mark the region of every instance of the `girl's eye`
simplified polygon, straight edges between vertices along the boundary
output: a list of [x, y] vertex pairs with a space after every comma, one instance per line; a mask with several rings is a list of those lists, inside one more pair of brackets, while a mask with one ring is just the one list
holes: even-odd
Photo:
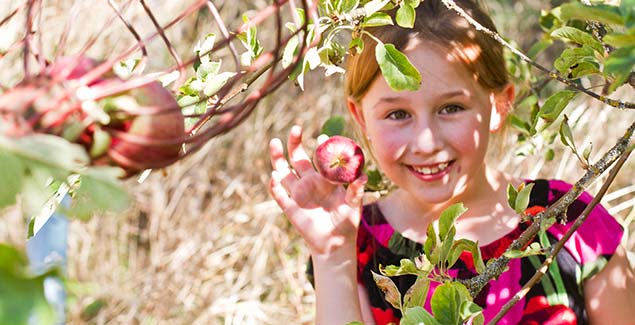
[[396, 120], [400, 120], [408, 118], [410, 115], [410, 114], [403, 110], [398, 110], [391, 112], [387, 117], [390, 119]]
[[465, 108], [461, 106], [452, 104], [453, 105], [448, 105], [442, 108], [439, 113], [442, 114], [452, 114], [460, 112], [465, 110]]

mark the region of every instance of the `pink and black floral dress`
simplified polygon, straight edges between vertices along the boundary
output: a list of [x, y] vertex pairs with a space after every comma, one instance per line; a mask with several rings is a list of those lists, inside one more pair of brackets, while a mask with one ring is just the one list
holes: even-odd
[[[540, 283], [534, 286], [528, 294], [512, 308], [498, 324], [551, 324], [588, 324], [583, 294], [584, 280], [599, 272], [614, 253], [622, 237], [623, 229], [603, 207], [598, 204], [583, 224], [568, 241]], [[364, 206], [357, 242], [358, 280], [368, 291], [373, 315], [378, 325], [393, 323], [398, 324], [401, 314], [387, 302], [373, 280], [371, 270], [379, 274], [379, 265], [399, 265], [401, 258], [413, 258], [421, 254], [423, 250], [421, 243], [415, 242], [402, 236], [390, 226], [375, 203]], [[510, 260], [509, 269], [497, 279], [489, 282], [475, 299], [476, 303], [484, 308], [485, 321], [491, 320], [500, 309], [529, 279], [544, 260], [544, 256], [538, 255]], [[543, 210], [567, 192], [572, 185], [556, 180], [535, 180], [527, 212], [533, 215]], [[592, 198], [588, 193], [584, 193], [567, 209], [568, 220], [566, 224], [555, 223], [541, 236], [537, 235], [534, 241], [555, 243], [564, 235]], [[521, 222], [513, 231], [489, 244], [480, 248], [484, 261], [500, 256], [512, 241], [518, 237], [529, 224]], [[470, 278], [476, 275], [470, 253], [464, 252], [457, 263], [450, 269], [450, 274], [457, 278]], [[392, 278], [403, 295], [415, 280], [414, 276], [405, 275]], [[430, 312], [429, 299], [438, 283], [432, 281], [428, 295], [428, 301], [424, 307]]]

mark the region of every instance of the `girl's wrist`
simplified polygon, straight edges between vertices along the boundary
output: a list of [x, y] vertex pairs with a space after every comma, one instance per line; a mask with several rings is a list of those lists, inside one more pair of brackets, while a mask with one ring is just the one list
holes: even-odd
[[349, 261], [356, 261], [356, 246], [353, 242], [353, 244], [346, 244], [338, 247], [330, 251], [321, 253], [313, 252], [312, 251], [311, 255], [314, 265], [341, 265]]

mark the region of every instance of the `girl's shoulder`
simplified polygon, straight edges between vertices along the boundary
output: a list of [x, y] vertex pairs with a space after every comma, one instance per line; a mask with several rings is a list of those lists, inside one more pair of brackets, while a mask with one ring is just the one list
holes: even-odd
[[[565, 248], [570, 252], [579, 264], [584, 264], [596, 261], [599, 256], [613, 255], [620, 243], [624, 229], [603, 205], [599, 204], [590, 212], [588, 217], [565, 244]], [[551, 180], [539, 179], [526, 181], [534, 184], [527, 213], [533, 215], [543, 210], [554, 203], [562, 197], [571, 189], [573, 185], [561, 180]], [[573, 225], [593, 199], [592, 195], [584, 191], [566, 210], [566, 219], [561, 222], [557, 222], [547, 229], [547, 233], [559, 241]]]

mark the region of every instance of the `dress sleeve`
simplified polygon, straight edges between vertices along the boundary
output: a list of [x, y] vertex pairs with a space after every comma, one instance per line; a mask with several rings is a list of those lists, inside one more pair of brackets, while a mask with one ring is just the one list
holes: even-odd
[[[604, 207], [598, 204], [591, 212], [585, 221], [565, 244], [566, 248], [576, 260], [581, 267], [581, 281], [600, 271], [615, 252], [621, 241], [623, 233], [623, 228], [608, 212]], [[567, 211], [567, 224], [556, 223], [547, 231], [559, 240], [563, 237], [593, 198], [589, 193], [584, 192], [569, 207]], [[565, 182], [552, 179], [549, 183], [550, 188], [548, 202], [552, 204], [565, 194], [573, 186]]]

